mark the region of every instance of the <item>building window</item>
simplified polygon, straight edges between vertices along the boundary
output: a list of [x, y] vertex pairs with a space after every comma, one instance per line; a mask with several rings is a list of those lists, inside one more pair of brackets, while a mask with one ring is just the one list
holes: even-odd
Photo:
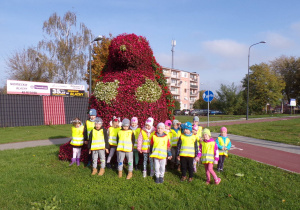
[[177, 79], [176, 81], [176, 79], [171, 79], [171, 83], [174, 84], [176, 84]]

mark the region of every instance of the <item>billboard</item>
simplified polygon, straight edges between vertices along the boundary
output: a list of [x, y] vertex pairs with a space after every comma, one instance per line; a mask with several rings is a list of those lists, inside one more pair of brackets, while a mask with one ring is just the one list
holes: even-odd
[[[7, 94], [15, 94], [36, 95], [51, 95], [51, 90], [52, 89], [54, 89], [54, 91], [52, 90], [52, 92], [64, 92], [69, 93], [69, 94], [62, 94], [61, 96], [84, 96], [85, 86], [83, 85], [62, 84], [58, 83], [53, 83], [35, 82], [27, 81], [11, 80], [7, 80]], [[70, 90], [74, 90], [79, 91], [76, 93], [82, 93], [80, 94], [70, 94], [72, 91]]]

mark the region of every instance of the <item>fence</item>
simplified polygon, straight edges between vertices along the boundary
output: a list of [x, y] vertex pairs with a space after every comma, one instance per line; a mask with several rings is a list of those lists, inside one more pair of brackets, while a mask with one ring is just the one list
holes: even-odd
[[43, 125], [48, 125], [65, 124], [69, 123], [74, 117], [78, 117], [83, 120], [87, 119], [88, 107], [88, 98], [84, 98], [51, 96], [41, 96], [19, 95], [0, 95], [0, 127], [30, 126]]

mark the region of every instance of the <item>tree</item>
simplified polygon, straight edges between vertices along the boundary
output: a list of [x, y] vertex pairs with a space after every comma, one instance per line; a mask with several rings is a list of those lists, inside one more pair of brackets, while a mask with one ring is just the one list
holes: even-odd
[[28, 49], [24, 49], [21, 51], [17, 52], [10, 57], [6, 61], [7, 69], [8, 69], [7, 73], [8, 73], [10, 79], [29, 81], [49, 82], [53, 79], [53, 74], [55, 71], [55, 67], [52, 62], [48, 60], [47, 56], [38, 51], [38, 48], [29, 47]]
[[174, 104], [175, 106], [175, 110], [180, 110], [180, 102], [176, 100], [175, 100]]
[[[279, 104], [279, 99], [282, 99], [282, 92], [285, 86], [285, 83], [281, 76], [271, 69], [269, 65], [264, 63], [258, 65], [254, 65], [250, 67], [251, 72], [249, 75], [250, 78], [249, 83], [249, 110], [251, 114], [251, 110], [256, 113], [262, 113], [263, 110], [267, 103], [275, 106], [275, 105]], [[247, 97], [247, 75], [242, 82], [245, 89], [244, 94], [245, 100]]]
[[232, 85], [227, 85], [221, 84], [220, 89], [216, 91], [217, 93], [218, 103], [218, 107], [219, 109], [227, 114], [242, 114], [246, 112], [246, 108], [243, 112], [243, 109], [245, 102], [242, 96], [241, 91], [238, 91], [238, 87], [234, 85], [234, 83], [230, 84]]
[[[109, 52], [109, 48], [112, 38], [112, 34], [109, 34], [109, 37], [107, 37], [103, 36], [103, 40], [102, 38], [101, 42], [97, 42], [97, 44], [93, 46], [92, 55], [93, 59], [91, 64], [92, 80], [92, 90], [94, 90], [95, 86], [97, 81], [99, 81], [99, 76], [100, 76], [103, 69], [107, 63], [108, 56]], [[89, 86], [89, 71], [90, 73], [89, 62], [87, 66], [87, 71], [84, 78], [83, 78], [87, 83]]]
[[286, 98], [289, 102], [291, 98], [295, 98], [300, 104], [300, 58], [298, 58], [291, 56], [292, 57], [281, 56], [281, 57], [276, 59], [273, 61], [271, 61], [271, 66], [272, 70], [273, 70], [282, 76], [286, 84], [285, 88], [284, 88], [283, 92], [286, 97]]
[[76, 14], [72, 12], [68, 11], [62, 18], [55, 13], [50, 16], [48, 20], [44, 22], [43, 26], [43, 30], [49, 37], [49, 39], [42, 40], [39, 44], [39, 46], [46, 50], [51, 61], [55, 66], [54, 78], [54, 82], [65, 83], [71, 83], [76, 82], [82, 79], [82, 75], [84, 72], [84, 68], [86, 65], [87, 56], [86, 53], [86, 48], [89, 46], [92, 34], [90, 30], [82, 23], [80, 23], [80, 28], [76, 30], [77, 22]]

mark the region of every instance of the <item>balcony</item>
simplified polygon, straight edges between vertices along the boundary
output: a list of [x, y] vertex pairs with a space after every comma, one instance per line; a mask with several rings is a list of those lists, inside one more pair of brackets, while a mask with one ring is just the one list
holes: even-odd
[[190, 80], [195, 82], [199, 81], [197, 79], [197, 77], [190, 77]]
[[190, 88], [194, 89], [198, 89], [198, 86], [196, 85], [190, 85]]

